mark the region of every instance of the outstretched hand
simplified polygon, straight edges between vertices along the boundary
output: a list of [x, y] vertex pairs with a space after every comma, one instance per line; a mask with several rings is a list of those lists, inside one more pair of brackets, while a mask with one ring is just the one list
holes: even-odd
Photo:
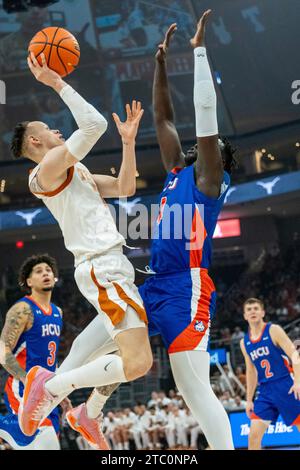
[[209, 17], [212, 11], [212, 10], [209, 9], [204, 12], [197, 25], [197, 29], [195, 35], [190, 41], [190, 43], [193, 48], [205, 46], [205, 37], [206, 25]]
[[40, 65], [35, 55], [31, 52], [27, 59], [27, 61], [29, 68], [37, 80], [42, 83], [55, 89], [58, 83], [63, 83], [63, 82], [59, 74], [54, 71], [47, 66], [45, 55], [41, 54], [42, 65]]
[[123, 143], [127, 143], [131, 141], [134, 141], [139, 127], [140, 121], [145, 111], [141, 107], [141, 102], [133, 100], [131, 108], [129, 104], [126, 105], [127, 119], [125, 122], [121, 122], [119, 116], [115, 113], [113, 113], [113, 118], [114, 120], [120, 135], [121, 135]]
[[163, 43], [159, 44], [158, 49], [159, 49], [155, 57], [158, 62], [162, 62], [165, 61], [167, 55], [167, 51], [169, 47], [170, 41], [173, 35], [177, 29], [177, 24], [173, 23], [169, 28], [165, 35], [165, 37]]
[[291, 388], [290, 387], [289, 394], [295, 393], [294, 394], [294, 396], [296, 400], [300, 400], [300, 384], [295, 382]]

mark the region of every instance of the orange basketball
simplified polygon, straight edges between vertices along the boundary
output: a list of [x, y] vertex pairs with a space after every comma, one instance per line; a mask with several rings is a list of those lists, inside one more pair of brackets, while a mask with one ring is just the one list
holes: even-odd
[[80, 47], [75, 37], [68, 31], [59, 27], [47, 27], [36, 34], [31, 41], [28, 48], [29, 53], [33, 52], [41, 66], [42, 64], [40, 55], [44, 52], [48, 67], [58, 73], [62, 78], [73, 72], [79, 63], [80, 55]]

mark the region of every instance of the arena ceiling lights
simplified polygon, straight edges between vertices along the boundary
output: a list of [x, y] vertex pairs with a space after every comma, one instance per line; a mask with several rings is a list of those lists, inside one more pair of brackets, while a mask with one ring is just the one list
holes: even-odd
[[8, 13], [13, 13], [23, 11], [28, 11], [29, 8], [34, 6], [42, 8], [54, 3], [56, 3], [60, 0], [3, 0], [3, 9]]

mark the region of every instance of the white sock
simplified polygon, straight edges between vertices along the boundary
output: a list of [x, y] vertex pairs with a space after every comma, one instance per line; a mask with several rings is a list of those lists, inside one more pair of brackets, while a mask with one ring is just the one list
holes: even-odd
[[174, 379], [178, 389], [182, 395], [184, 400], [195, 418], [198, 422], [211, 448], [215, 450], [234, 450], [230, 423], [228, 416], [224, 408], [213, 392], [210, 384], [209, 377], [210, 360], [208, 352], [202, 351], [187, 351], [170, 354], [170, 361]]
[[112, 340], [105, 327], [100, 315], [97, 315], [94, 319], [76, 338], [73, 342], [70, 351], [68, 355], [56, 371], [56, 374], [60, 374], [72, 370], [97, 358], [116, 351], [117, 349], [116, 343]]
[[77, 389], [81, 388], [98, 387], [110, 384], [122, 382], [127, 382], [124, 372], [123, 365], [123, 361], [120, 356], [112, 354], [100, 357], [89, 363], [71, 371], [56, 375], [44, 384], [46, 388], [53, 396], [58, 396], [68, 392], [69, 388]]
[[124, 443], [124, 448], [125, 450], [129, 450], [129, 442], [127, 441], [125, 442]]
[[96, 390], [98, 389], [94, 389], [86, 404], [87, 414], [89, 418], [94, 419], [92, 418], [97, 418], [100, 414], [105, 404], [109, 397], [101, 394]]
[[[99, 314], [94, 319], [77, 337], [73, 342], [69, 353], [60, 366], [56, 371], [56, 375], [72, 370], [85, 364], [97, 358], [116, 351], [116, 345], [107, 332], [107, 331]], [[74, 391], [74, 387], [71, 387], [56, 398], [53, 402], [52, 407], [47, 410], [47, 415], [45, 414], [45, 418], [49, 415], [54, 408], [58, 406], [61, 401]], [[99, 400], [99, 414], [102, 408]]]

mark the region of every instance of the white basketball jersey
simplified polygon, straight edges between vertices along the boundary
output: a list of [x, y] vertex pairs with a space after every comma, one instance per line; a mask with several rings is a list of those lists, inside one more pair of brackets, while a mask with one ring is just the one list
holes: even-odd
[[68, 175], [66, 181], [58, 188], [54, 191], [48, 192], [44, 192], [39, 186], [36, 176], [39, 170], [39, 165], [33, 170], [29, 178], [29, 186], [30, 190], [37, 198], [42, 199], [45, 204], [57, 221], [62, 231], [66, 248], [74, 254], [75, 260], [75, 266], [85, 260], [101, 254], [111, 249], [125, 244], [125, 239], [117, 230], [115, 222], [108, 207], [105, 202], [101, 197], [92, 176], [89, 171], [83, 164], [78, 162], [68, 170]]

